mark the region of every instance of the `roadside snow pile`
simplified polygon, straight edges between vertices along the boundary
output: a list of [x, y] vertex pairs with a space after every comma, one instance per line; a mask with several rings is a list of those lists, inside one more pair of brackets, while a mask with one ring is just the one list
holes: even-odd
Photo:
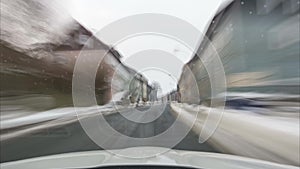
[[[278, 162], [286, 164], [299, 165], [299, 125], [300, 123], [299, 118], [291, 117], [283, 117], [269, 114], [265, 115], [260, 114], [247, 110], [225, 109], [220, 122], [218, 122], [217, 127], [212, 136], [209, 138], [208, 143], [217, 149], [226, 153], [234, 154], [271, 161]], [[180, 114], [181, 121], [186, 124], [194, 123], [193, 131], [199, 135], [199, 137], [207, 132], [207, 126], [212, 126], [212, 124], [207, 124], [206, 121], [207, 117], [211, 114], [221, 113], [222, 110], [218, 108], [211, 108], [199, 105], [193, 105], [176, 103], [172, 103], [171, 106], [175, 113]], [[197, 113], [197, 118], [196, 120], [192, 118]]]

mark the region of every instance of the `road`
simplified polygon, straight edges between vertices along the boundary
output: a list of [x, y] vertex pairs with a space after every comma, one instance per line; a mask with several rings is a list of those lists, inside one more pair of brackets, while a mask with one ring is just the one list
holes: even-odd
[[[97, 145], [89, 138], [80, 125], [79, 121], [74, 121], [74, 122], [63, 125], [48, 128], [32, 133], [28, 133], [25, 135], [15, 137], [1, 141], [1, 162], [13, 161], [26, 158], [42, 156], [63, 153], [94, 150], [101, 150], [102, 148]], [[174, 114], [168, 104], [163, 112], [156, 120], [148, 123], [135, 123], [123, 117], [127, 115], [129, 116], [133, 109], [126, 109], [116, 113], [110, 114], [105, 116], [106, 121], [116, 130], [121, 133], [128, 136], [138, 138], [143, 138], [153, 136], [162, 133], [172, 125], [175, 119]], [[175, 149], [211, 152], [219, 152], [206, 143], [202, 144], [198, 143], [198, 136], [191, 130], [182, 141], [177, 144], [174, 148]], [[154, 105], [152, 110], [149, 106], [146, 106], [135, 108], [141, 111], [149, 110], [146, 115], [157, 115], [157, 110], [161, 109], [160, 105]], [[126, 146], [117, 146], [113, 147], [117, 149], [122, 148], [126, 148]], [[185, 124], [181, 123], [182, 127], [185, 127]]]

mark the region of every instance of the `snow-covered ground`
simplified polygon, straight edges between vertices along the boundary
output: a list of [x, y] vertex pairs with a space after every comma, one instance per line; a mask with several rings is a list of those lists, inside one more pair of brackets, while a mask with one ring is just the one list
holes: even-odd
[[102, 114], [103, 115], [107, 115], [122, 110], [124, 106], [109, 104], [101, 106], [83, 107], [71, 107], [57, 108], [45, 111], [37, 112], [23, 110], [23, 112], [17, 111], [6, 113], [1, 111], [1, 128], [0, 126], [1, 131], [9, 130], [9, 132], [1, 132], [1, 138], [0, 140], [4, 140], [18, 136], [34, 132], [43, 129], [63, 125], [77, 121], [80, 118], [96, 115]]
[[[279, 113], [274, 110], [274, 116], [269, 111], [268, 115], [259, 114], [251, 111], [252, 110], [245, 110], [225, 109], [215, 131], [208, 141], [211, 145], [223, 152], [233, 154], [266, 160], [288, 164], [295, 165], [299, 165], [299, 132], [300, 134], [299, 119], [295, 116], [288, 117], [286, 116], [278, 116], [284, 112]], [[188, 124], [194, 121], [192, 114], [198, 113], [197, 119], [192, 130], [200, 135], [202, 131], [205, 120], [208, 115], [208, 112], [216, 114], [222, 112], [222, 110], [218, 108], [211, 108], [198, 105], [192, 105], [176, 103], [172, 103], [171, 106], [174, 111], [181, 114], [181, 121]], [[293, 112], [296, 114], [300, 112]]]

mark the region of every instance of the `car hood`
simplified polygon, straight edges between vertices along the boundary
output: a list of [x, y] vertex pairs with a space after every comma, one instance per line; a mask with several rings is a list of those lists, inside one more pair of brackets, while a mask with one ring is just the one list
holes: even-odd
[[[255, 168], [266, 169], [275, 169], [298, 168], [294, 166], [284, 165], [275, 163], [247, 158], [238, 156], [215, 153], [199, 152], [193, 151], [173, 150], [157, 147], [135, 147], [133, 148], [121, 149], [127, 153], [141, 154], [141, 156], [147, 156], [147, 154], [159, 153], [165, 151], [165, 153], [157, 155], [153, 157], [145, 158], [134, 158], [122, 157], [114, 154], [114, 151], [105, 151], [105, 150], [81, 152], [60, 154], [34, 158], [4, 163], [1, 164], [1, 169], [29, 169], [42, 168], [46, 169], [55, 168], [92, 168], [102, 166], [130, 166], [134, 165], [141, 166], [145, 165], [150, 166], [178, 166], [195, 168], [224, 169], [251, 169]], [[121, 150], [115, 150], [116, 152]]]

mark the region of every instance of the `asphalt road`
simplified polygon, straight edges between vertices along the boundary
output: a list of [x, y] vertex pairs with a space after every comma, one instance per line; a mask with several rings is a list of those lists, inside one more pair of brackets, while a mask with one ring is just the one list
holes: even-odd
[[[102, 148], [95, 144], [86, 134], [78, 121], [64, 125], [48, 128], [41, 131], [25, 135], [2, 141], [1, 142], [1, 162], [11, 161], [41, 156], [63, 153], [94, 150], [101, 150]], [[157, 119], [149, 123], [135, 123], [125, 118], [124, 115], [128, 115], [135, 113], [132, 109], [123, 110], [123, 111], [105, 116], [106, 121], [117, 131], [130, 137], [141, 138], [150, 137], [161, 133], [167, 130], [173, 123], [176, 117], [172, 113], [169, 105], [167, 105], [163, 112], [159, 116]], [[219, 152], [216, 150], [206, 143], [202, 144], [198, 143], [198, 137], [194, 132], [190, 131], [185, 138], [174, 147], [174, 149], [197, 151], [214, 152]], [[152, 116], [157, 115], [157, 111], [161, 108], [160, 105], [155, 105], [154, 109], [149, 109], [149, 106], [139, 107], [135, 109], [142, 111], [149, 110], [146, 115]], [[117, 149], [129, 147], [135, 145], [125, 145], [119, 146], [115, 143], [113, 148]], [[183, 123], [181, 127], [186, 127]]]

